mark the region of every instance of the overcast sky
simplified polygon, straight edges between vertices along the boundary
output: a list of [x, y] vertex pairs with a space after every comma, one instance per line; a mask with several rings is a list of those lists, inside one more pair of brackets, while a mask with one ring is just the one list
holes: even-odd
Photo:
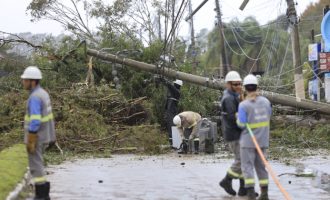
[[[25, 32], [42, 33], [50, 33], [55, 35], [63, 33], [63, 29], [57, 22], [43, 20], [35, 23], [30, 22], [30, 17], [26, 12], [26, 8], [31, 0], [0, 0], [0, 30], [13, 33]], [[224, 21], [230, 21], [231, 18], [237, 17], [243, 19], [248, 16], [255, 16], [258, 21], [262, 24], [266, 23], [270, 20], [275, 19], [279, 14], [285, 13], [286, 5], [285, 0], [251, 0], [243, 12], [238, 9], [243, 0], [220, 0], [223, 14]], [[196, 31], [205, 28], [211, 29], [214, 27], [215, 17], [214, 7], [215, 5], [214, 0], [209, 0], [206, 4], [194, 17]], [[316, 2], [319, 0], [296, 0], [298, 3], [297, 8], [298, 14], [301, 14], [306, 7], [312, 2]], [[188, 35], [189, 29], [188, 25], [184, 20], [181, 24], [180, 33], [183, 36]], [[203, 0], [192, 0], [193, 4], [193, 8], [196, 8]]]

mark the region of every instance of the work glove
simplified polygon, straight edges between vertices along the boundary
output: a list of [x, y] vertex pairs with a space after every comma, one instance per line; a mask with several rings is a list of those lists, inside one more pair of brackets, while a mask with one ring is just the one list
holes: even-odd
[[28, 153], [33, 154], [36, 152], [36, 147], [37, 143], [38, 135], [33, 133], [29, 133], [28, 136], [28, 140], [26, 145], [27, 151]]

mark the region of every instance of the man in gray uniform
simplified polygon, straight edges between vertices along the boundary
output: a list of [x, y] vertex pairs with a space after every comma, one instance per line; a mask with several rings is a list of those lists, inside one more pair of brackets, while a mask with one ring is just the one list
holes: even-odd
[[258, 85], [258, 79], [253, 75], [249, 75], [244, 78], [243, 84], [247, 92], [247, 96], [245, 100], [239, 104], [238, 117], [237, 124], [243, 128], [240, 141], [241, 166], [245, 181], [245, 186], [247, 189], [247, 195], [249, 200], [255, 200], [256, 198], [254, 187], [255, 182], [254, 177], [254, 170], [255, 168], [261, 189], [261, 194], [258, 200], [268, 200], [268, 174], [260, 156], [258, 154], [254, 144], [246, 126], [249, 126], [252, 130], [257, 142], [266, 158], [266, 151], [269, 146], [269, 126], [272, 110], [269, 100], [264, 97], [258, 95], [257, 89]]
[[51, 104], [49, 95], [45, 90], [40, 87], [39, 82], [42, 78], [41, 71], [37, 67], [33, 66], [28, 66], [25, 70], [22, 76], [21, 76], [24, 89], [30, 91], [30, 95], [28, 100], [27, 105], [24, 122], [24, 131], [25, 135], [24, 140], [26, 144], [27, 149], [30, 172], [35, 186], [35, 195], [34, 200], [50, 200], [49, 194], [50, 188], [50, 183], [46, 180], [43, 161], [43, 152], [50, 142], [55, 142], [56, 139], [55, 134], [55, 128]]
[[220, 185], [228, 194], [235, 196], [236, 192], [232, 187], [232, 179], [240, 179], [240, 187], [238, 193], [239, 196], [246, 196], [246, 190], [244, 187], [244, 180], [242, 176], [241, 166], [240, 151], [239, 139], [241, 134], [241, 129], [237, 126], [236, 121], [236, 114], [238, 110], [238, 106], [240, 101], [241, 88], [242, 84], [242, 80], [238, 72], [234, 71], [230, 71], [225, 78], [226, 86], [226, 90], [225, 90], [221, 100], [221, 105], [222, 113], [221, 111], [222, 121], [222, 127], [224, 139], [228, 144], [231, 152], [234, 154], [234, 162], [228, 170], [226, 176], [221, 180]]

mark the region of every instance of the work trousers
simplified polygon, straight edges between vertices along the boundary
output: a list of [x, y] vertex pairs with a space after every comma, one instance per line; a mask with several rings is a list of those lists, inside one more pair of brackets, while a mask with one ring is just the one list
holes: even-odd
[[37, 144], [36, 148], [36, 152], [32, 154], [30, 153], [28, 153], [28, 155], [29, 167], [32, 178], [35, 184], [42, 184], [46, 182], [47, 180], [46, 181], [43, 159], [43, 153], [47, 146], [48, 145], [42, 144]]
[[[244, 147], [240, 149], [241, 161], [241, 165], [244, 178], [245, 182], [245, 187], [248, 188], [254, 187], [255, 183], [254, 174], [254, 168], [259, 179], [259, 183], [261, 187], [268, 186], [268, 172], [267, 172], [264, 164], [256, 149], [254, 148], [244, 148]], [[266, 158], [266, 148], [262, 148], [261, 150]]]
[[239, 140], [235, 140], [237, 141], [232, 141], [228, 142], [229, 147], [230, 151], [230, 152], [234, 154], [234, 161], [231, 166], [228, 170], [227, 172], [231, 178], [235, 179], [239, 179], [243, 178], [242, 174], [241, 165], [240, 145]]

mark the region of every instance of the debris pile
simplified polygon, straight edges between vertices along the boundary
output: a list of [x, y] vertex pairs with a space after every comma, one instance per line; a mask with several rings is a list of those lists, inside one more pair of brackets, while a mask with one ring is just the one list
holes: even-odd
[[[111, 88], [107, 85], [89, 88], [83, 85], [61, 90], [49, 91], [51, 96], [55, 118], [57, 138], [59, 146], [65, 151], [71, 151], [76, 153], [93, 152], [101, 152], [106, 151], [119, 153], [124, 152], [157, 153], [161, 153], [162, 150], [161, 145], [166, 144], [166, 135], [161, 133], [161, 128], [157, 125], [150, 125], [149, 120], [150, 110], [146, 105], [147, 98], [143, 97], [136, 99], [127, 100], [120, 92]], [[21, 142], [23, 139], [22, 126], [27, 94], [22, 95], [22, 91], [18, 92], [10, 92], [0, 97], [0, 150], [11, 144]]]

